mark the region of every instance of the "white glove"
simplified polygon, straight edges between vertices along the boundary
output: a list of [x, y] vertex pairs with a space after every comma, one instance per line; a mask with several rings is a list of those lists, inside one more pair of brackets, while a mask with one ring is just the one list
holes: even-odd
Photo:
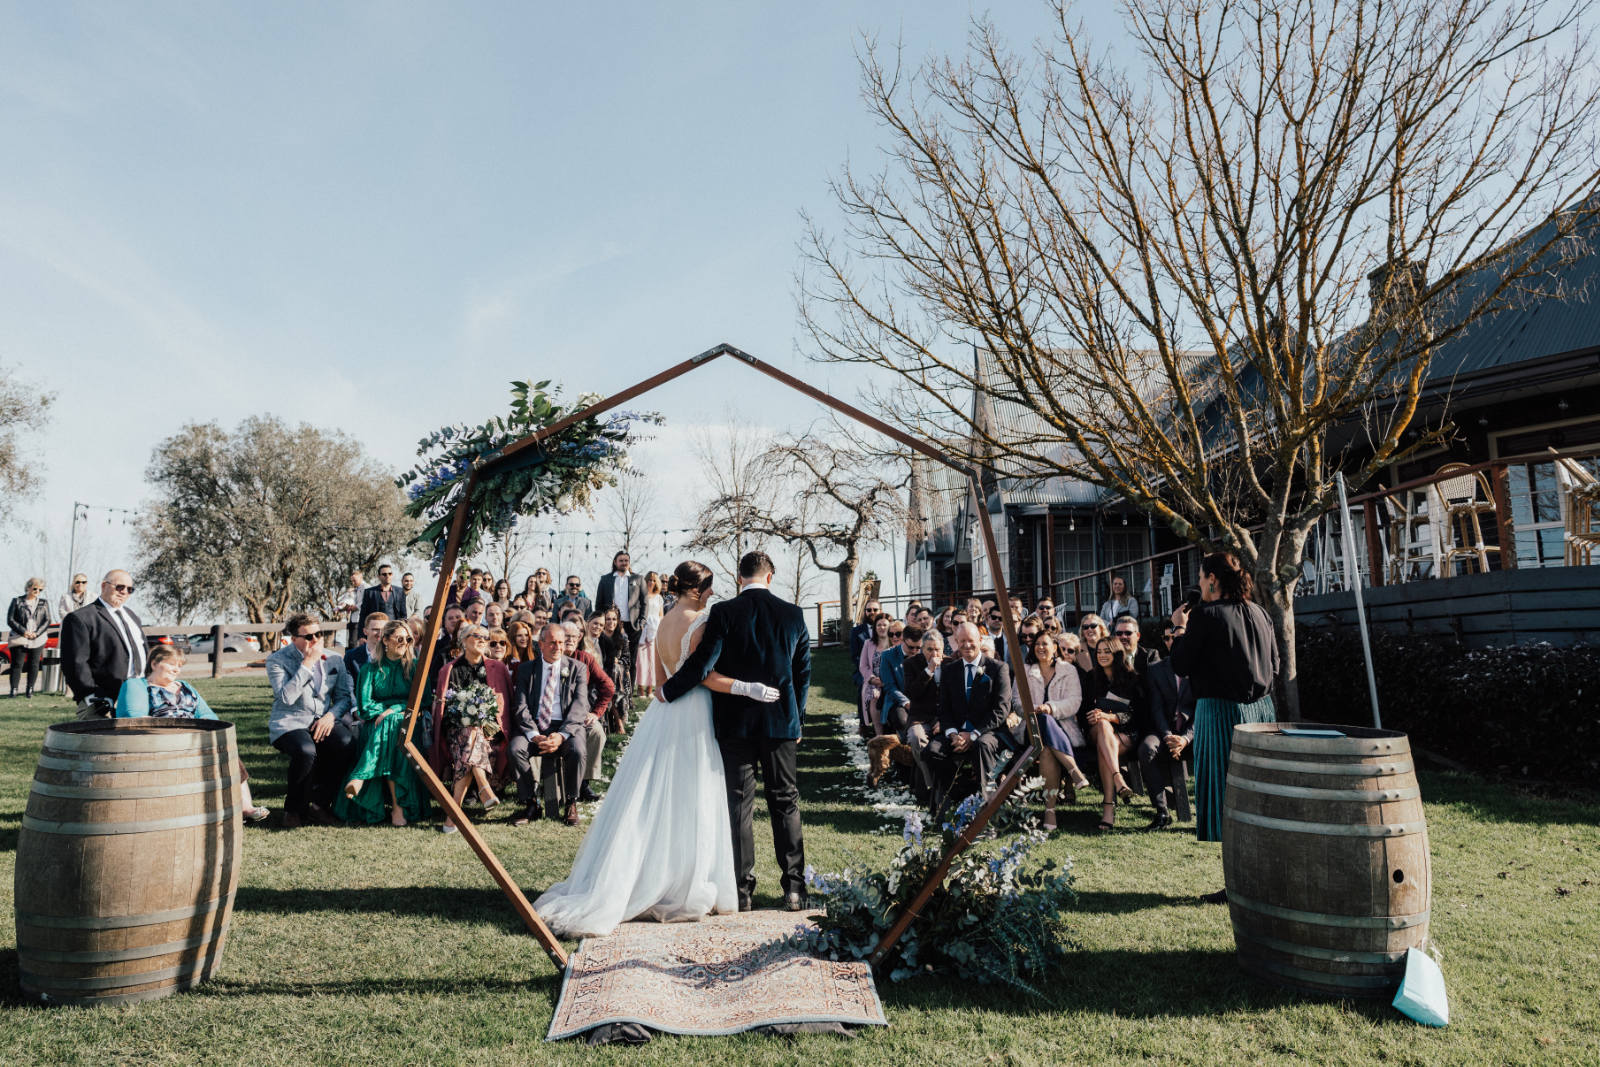
[[773, 703], [777, 702], [781, 694], [778, 689], [754, 682], [734, 681], [731, 687], [731, 695], [749, 698], [761, 703]]

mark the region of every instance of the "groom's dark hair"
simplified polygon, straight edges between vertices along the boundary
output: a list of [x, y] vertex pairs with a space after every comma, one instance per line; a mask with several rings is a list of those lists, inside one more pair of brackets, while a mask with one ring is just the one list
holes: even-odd
[[775, 569], [772, 559], [765, 552], [757, 550], [747, 553], [740, 559], [738, 572], [741, 580], [748, 580], [758, 578], [767, 574], [775, 573]]

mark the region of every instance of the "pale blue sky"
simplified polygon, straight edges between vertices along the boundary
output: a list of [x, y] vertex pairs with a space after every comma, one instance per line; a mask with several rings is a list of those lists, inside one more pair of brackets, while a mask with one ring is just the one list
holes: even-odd
[[[848, 377], [804, 362], [793, 303], [802, 209], [832, 219], [826, 181], [848, 160], [871, 162], [880, 136], [860, 100], [855, 55], [862, 31], [903, 41], [910, 58], [961, 49], [975, 8], [964, 0], [884, 3], [613, 5], [336, 3], [0, 3], [0, 357], [60, 396], [46, 445], [45, 488], [0, 558], [0, 593], [20, 589], [24, 574], [43, 567], [52, 599], [63, 590], [70, 503], [141, 504], [150, 448], [190, 419], [232, 424], [257, 411], [348, 430], [385, 464], [406, 466], [419, 436], [442, 422], [479, 419], [502, 409], [511, 377], [550, 377], [575, 390], [613, 391], [724, 339], [848, 396]], [[731, 366], [654, 394], [673, 426], [639, 459], [681, 498], [689, 493], [686, 426], [720, 421], [731, 403], [762, 424], [790, 426], [817, 413]], [[94, 573], [129, 559], [125, 532], [98, 519], [78, 563]], [[1015, 0], [994, 12], [1013, 39], [1025, 43], [1050, 28], [1044, 4]]]

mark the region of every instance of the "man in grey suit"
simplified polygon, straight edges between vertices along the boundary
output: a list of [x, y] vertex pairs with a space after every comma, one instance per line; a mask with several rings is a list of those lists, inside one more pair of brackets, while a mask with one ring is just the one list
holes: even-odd
[[563, 655], [565, 635], [560, 625], [548, 624], [539, 636], [540, 657], [518, 665], [513, 685], [515, 710], [507, 749], [516, 772], [518, 799], [525, 809], [512, 823], [521, 826], [539, 817], [532, 761], [536, 755], [541, 760], [540, 780], [559, 774], [565, 807], [564, 820], [569, 825], [578, 825], [577, 798], [583, 777], [587, 747], [586, 735], [592, 724], [589, 703], [588, 669], [582, 662]]
[[296, 613], [284, 624], [292, 642], [266, 659], [266, 671], [274, 697], [268, 725], [270, 742], [290, 759], [284, 825], [293, 828], [308, 822], [330, 825], [337, 823], [329, 809], [335, 790], [347, 774], [359, 750], [354, 686], [342, 656], [325, 654], [320, 620], [311, 614]]

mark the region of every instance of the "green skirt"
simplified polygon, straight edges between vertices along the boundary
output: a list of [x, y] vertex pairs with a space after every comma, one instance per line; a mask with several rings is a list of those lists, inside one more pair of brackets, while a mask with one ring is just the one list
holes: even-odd
[[1253, 703], [1243, 704], [1216, 698], [1202, 698], [1197, 701], [1194, 728], [1194, 766], [1197, 839], [1201, 841], [1221, 841], [1227, 769], [1230, 757], [1233, 728], [1242, 723], [1276, 722], [1275, 708], [1270, 694]]
[[384, 821], [388, 790], [382, 779], [392, 781], [400, 808], [409, 821], [420, 821], [425, 814], [426, 800], [402, 743], [405, 721], [404, 706], [397, 705], [400, 713], [366, 723], [362, 749], [345, 782], [358, 778], [366, 784], [352, 801], [341, 789], [335, 800], [334, 811], [338, 817], [352, 822], [374, 824]]

